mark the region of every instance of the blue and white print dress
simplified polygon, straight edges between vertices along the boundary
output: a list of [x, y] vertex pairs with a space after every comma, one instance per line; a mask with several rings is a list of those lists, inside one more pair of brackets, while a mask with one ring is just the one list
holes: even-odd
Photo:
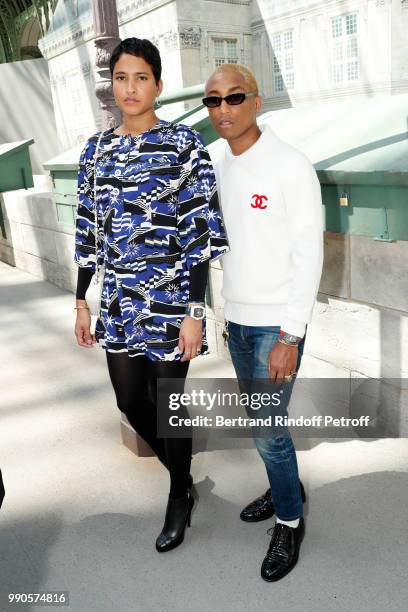
[[[128, 352], [129, 356], [145, 355], [152, 360], [179, 360], [181, 356], [178, 346], [180, 328], [189, 298], [189, 270], [197, 263], [217, 258], [229, 250], [217, 194], [215, 177], [208, 152], [199, 133], [187, 126], [160, 120], [153, 128], [137, 136], [116, 135], [113, 128], [102, 133], [95, 167], [96, 185], [98, 248], [95, 245], [94, 155], [100, 132], [90, 137], [81, 153], [79, 161], [74, 259], [77, 265], [95, 271], [97, 256], [98, 266], [105, 265], [100, 312], [95, 327], [96, 339], [104, 349], [113, 352]], [[209, 353], [204, 320], [203, 325], [202, 354]]]

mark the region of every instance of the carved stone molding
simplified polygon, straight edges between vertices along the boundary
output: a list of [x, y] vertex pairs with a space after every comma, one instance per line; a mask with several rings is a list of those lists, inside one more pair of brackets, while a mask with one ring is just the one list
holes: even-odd
[[112, 94], [111, 87], [110, 83], [107, 81], [101, 81], [95, 84], [95, 91], [97, 96], [99, 99], [103, 99], [106, 101], [107, 96], [111, 95]]
[[201, 40], [202, 32], [200, 27], [196, 26], [186, 27], [182, 28], [179, 32], [180, 46], [182, 48], [199, 48], [201, 44]]
[[44, 58], [48, 60], [79, 45], [84, 42], [93, 38], [94, 32], [92, 24], [88, 24], [73, 32], [59, 32], [56, 34], [47, 35], [42, 39], [40, 39], [38, 45]]
[[162, 33], [158, 38], [153, 36], [150, 40], [158, 47], [164, 47], [166, 51], [169, 51], [177, 49], [189, 49], [194, 48], [199, 49], [201, 44], [202, 34], [201, 28], [197, 26], [193, 26], [189, 27], [183, 27], [176, 31], [172, 30]]
[[106, 39], [102, 42], [106, 43], [102, 46], [100, 42], [96, 51], [96, 58], [95, 63], [97, 68], [104, 68], [108, 66], [110, 60], [111, 54], [117, 43], [116, 42], [117, 39]]
[[148, 11], [160, 8], [161, 5], [166, 4], [169, 0], [131, 0], [125, 3], [123, 1], [119, 2], [118, 15], [118, 20], [121, 25], [137, 17], [142, 15]]

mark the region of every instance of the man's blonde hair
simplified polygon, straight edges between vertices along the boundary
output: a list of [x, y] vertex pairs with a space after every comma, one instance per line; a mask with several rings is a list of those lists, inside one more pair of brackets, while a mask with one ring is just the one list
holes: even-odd
[[256, 92], [258, 96], [259, 91], [258, 84], [256, 79], [253, 73], [250, 69], [243, 65], [239, 64], [225, 63], [217, 67], [211, 76], [216, 74], [230, 72], [234, 72], [242, 75], [246, 82], [250, 88], [250, 90]]

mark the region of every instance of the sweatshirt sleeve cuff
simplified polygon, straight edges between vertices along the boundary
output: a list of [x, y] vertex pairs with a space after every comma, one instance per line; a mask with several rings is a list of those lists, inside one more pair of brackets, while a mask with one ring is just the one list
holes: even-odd
[[281, 330], [289, 334], [297, 336], [301, 338], [305, 335], [306, 328], [306, 324], [289, 318], [284, 318], [281, 324]]

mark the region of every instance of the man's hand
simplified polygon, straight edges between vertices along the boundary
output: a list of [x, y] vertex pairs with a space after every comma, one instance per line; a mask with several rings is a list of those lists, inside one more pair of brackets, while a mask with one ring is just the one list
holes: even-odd
[[284, 377], [295, 373], [298, 357], [298, 346], [296, 345], [291, 346], [283, 344], [282, 342], [277, 341], [269, 354], [268, 361], [268, 368], [270, 379], [271, 377], [272, 382], [285, 382]]
[[189, 316], [186, 316], [181, 324], [178, 347], [181, 353], [185, 352], [180, 361], [182, 362], [190, 360], [197, 356], [197, 350], [201, 349], [202, 337], [202, 320], [197, 320]]

